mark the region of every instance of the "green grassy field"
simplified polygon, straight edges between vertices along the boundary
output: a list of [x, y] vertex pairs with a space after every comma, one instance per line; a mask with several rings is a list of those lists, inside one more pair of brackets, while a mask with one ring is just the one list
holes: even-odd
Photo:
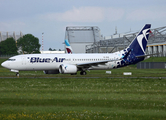
[[156, 79], [148, 79], [116, 78], [112, 79], [106, 78], [91, 79], [71, 78], [61, 78], [55, 79], [37, 78], [33, 79], [27, 78], [20, 78], [10, 79], [0, 78], [0, 119], [51, 119], [133, 119], [152, 119], [166, 119], [166, 83], [165, 79], [160, 80]]
[[[139, 120], [137, 119], [151, 120], [155, 119], [160, 120], [166, 120], [166, 80], [161, 77], [166, 77], [166, 69], [148, 69], [146, 70], [138, 69], [134, 66], [129, 66], [124, 68], [111, 70], [113, 74], [106, 74], [105, 71], [90, 71], [86, 76], [74, 75], [46, 75], [41, 71], [26, 71], [20, 72], [20, 78], [15, 77], [15, 74], [4, 68], [0, 67], [0, 120], [6, 119], [11, 120], [29, 120], [36, 119], [43, 120], [47, 119], [72, 120], [78, 120], [93, 119], [104, 120], [108, 119], [119, 120], [119, 119], [124, 120]], [[122, 73], [125, 72], [132, 72], [132, 76], [123, 76]], [[147, 76], [153, 78], [141, 78]], [[0, 63], [5, 60], [0, 59]], [[14, 77], [12, 78], [6, 78], [8, 77]]]

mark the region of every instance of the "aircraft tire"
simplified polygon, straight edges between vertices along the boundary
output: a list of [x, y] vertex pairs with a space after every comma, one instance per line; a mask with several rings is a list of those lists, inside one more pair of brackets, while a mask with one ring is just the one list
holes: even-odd
[[16, 73], [16, 76], [19, 77], [19, 73]]
[[87, 74], [86, 71], [82, 71], [81, 70], [80, 75], [86, 75]]

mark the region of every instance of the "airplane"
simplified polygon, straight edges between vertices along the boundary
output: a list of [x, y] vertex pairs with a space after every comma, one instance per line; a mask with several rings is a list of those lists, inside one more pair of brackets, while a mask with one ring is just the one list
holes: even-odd
[[129, 45], [126, 49], [114, 53], [110, 53], [84, 54], [31, 54], [17, 55], [8, 59], [8, 60], [3, 62], [1, 65], [6, 68], [11, 70], [12, 72], [16, 72], [16, 75], [19, 76], [19, 71], [35, 71], [40, 70], [44, 71], [45, 74], [60, 74], [58, 73], [65, 74], [69, 74], [73, 75], [77, 74], [77, 71], [80, 71], [80, 75], [87, 75], [86, 71], [89, 70], [104, 70], [118, 68], [137, 63], [144, 60], [145, 58], [150, 56], [145, 54], [146, 47], [149, 36], [151, 24], [146, 24], [137, 35]]
[[73, 51], [67, 39], [65, 41], [65, 47], [68, 54], [72, 54], [73, 52]]

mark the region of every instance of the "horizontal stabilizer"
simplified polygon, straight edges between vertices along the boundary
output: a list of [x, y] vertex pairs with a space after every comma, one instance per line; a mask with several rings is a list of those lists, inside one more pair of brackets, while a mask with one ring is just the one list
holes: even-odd
[[153, 54], [148, 54], [144, 55], [136, 56], [138, 58], [142, 58], [143, 57], [155, 55], [159, 54], [160, 53], [157, 53]]

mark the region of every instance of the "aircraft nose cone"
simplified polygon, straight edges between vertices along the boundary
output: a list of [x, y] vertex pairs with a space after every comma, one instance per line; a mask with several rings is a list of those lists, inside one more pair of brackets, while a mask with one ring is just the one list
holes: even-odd
[[0, 65], [6, 68], [7, 67], [7, 63], [5, 62], [4, 62]]

